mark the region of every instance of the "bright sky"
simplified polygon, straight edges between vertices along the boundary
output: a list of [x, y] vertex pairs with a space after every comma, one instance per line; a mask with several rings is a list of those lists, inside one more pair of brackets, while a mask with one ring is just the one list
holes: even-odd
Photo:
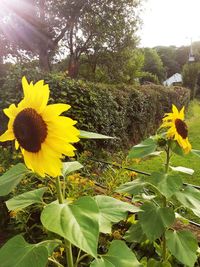
[[185, 45], [189, 45], [191, 41], [195, 41], [200, 40], [200, 0], [146, 0], [146, 3], [144, 3], [144, 11], [142, 16], [143, 24], [142, 28], [139, 33], [141, 39], [140, 46], [143, 47], [152, 47], [160, 45], [167, 45], [165, 46], [174, 45], [178, 46]]

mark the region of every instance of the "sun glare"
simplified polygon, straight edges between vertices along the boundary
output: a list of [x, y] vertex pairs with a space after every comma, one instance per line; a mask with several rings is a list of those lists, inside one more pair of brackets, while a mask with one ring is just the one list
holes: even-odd
[[200, 35], [197, 23], [199, 19], [200, 1], [198, 0], [159, 0], [148, 0], [144, 6], [144, 12], [142, 17], [143, 21], [143, 25], [142, 29], [140, 33], [142, 46], [148, 46], [152, 47], [158, 45], [174, 45], [178, 46], [190, 44], [191, 40], [195, 41], [200, 39]]

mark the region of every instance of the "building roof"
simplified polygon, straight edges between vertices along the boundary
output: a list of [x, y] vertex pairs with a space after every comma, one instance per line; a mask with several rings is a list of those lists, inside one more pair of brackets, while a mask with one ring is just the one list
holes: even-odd
[[182, 83], [182, 75], [178, 73], [176, 73], [173, 75], [165, 81], [164, 80], [163, 85], [168, 86], [173, 85], [175, 83]]

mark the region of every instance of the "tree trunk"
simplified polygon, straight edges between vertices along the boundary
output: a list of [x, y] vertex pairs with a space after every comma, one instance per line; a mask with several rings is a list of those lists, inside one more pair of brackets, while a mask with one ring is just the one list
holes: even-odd
[[49, 57], [49, 53], [48, 53], [47, 49], [43, 48], [41, 48], [39, 52], [39, 65], [41, 70], [47, 72], [49, 72], [51, 69]]
[[79, 61], [77, 57], [73, 54], [71, 54], [69, 59], [68, 70], [68, 74], [70, 78], [75, 79], [77, 78], [79, 71]]

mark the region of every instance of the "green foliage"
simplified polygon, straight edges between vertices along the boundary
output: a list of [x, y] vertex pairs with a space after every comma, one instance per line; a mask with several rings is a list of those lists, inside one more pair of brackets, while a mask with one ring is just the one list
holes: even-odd
[[169, 198], [173, 196], [182, 186], [182, 179], [178, 176], [174, 174], [170, 173], [167, 174], [163, 173], [159, 173], [153, 172], [149, 180], [150, 180], [149, 182], [155, 185], [162, 194], [167, 198]]
[[[162, 86], [151, 85], [139, 87], [135, 87], [122, 84], [116, 86], [104, 84], [97, 84], [71, 80], [61, 73], [49, 73], [43, 77], [50, 87], [51, 91], [51, 103], [56, 102], [69, 103], [72, 107], [67, 114], [77, 121], [77, 127], [82, 130], [91, 131], [114, 137], [115, 136], [121, 139], [108, 141], [98, 140], [99, 147], [109, 146], [116, 149], [127, 146], [130, 142], [134, 143], [138, 142], [146, 136], [154, 132], [158, 125], [164, 113], [170, 110], [172, 103], [178, 106], [187, 105], [189, 100], [189, 91], [183, 88], [177, 87], [168, 89]], [[0, 94], [0, 106], [2, 109], [8, 106], [10, 103], [17, 102], [21, 99], [22, 91], [19, 78], [26, 74], [29, 80], [37, 81], [42, 75], [39, 73], [17, 68], [13, 73], [9, 75], [9, 79], [6, 78]], [[0, 127], [5, 127], [6, 121], [3, 112], [0, 117], [2, 122]]]
[[20, 267], [28, 267], [26, 266], [35, 267], [42, 267], [46, 266], [48, 259], [48, 252], [47, 248], [43, 245], [32, 244], [28, 244], [24, 239], [23, 237], [18, 235], [9, 240], [0, 250], [0, 256], [1, 266], [4, 267], [9, 267], [13, 266]]
[[197, 253], [198, 244], [196, 239], [191, 232], [187, 231], [170, 231], [170, 230], [166, 232], [167, 245], [171, 253], [182, 263], [187, 266], [192, 267], [193, 267], [195, 262], [197, 258]]
[[131, 204], [123, 202], [114, 198], [108, 196], [98, 195], [99, 196], [95, 196], [95, 200], [97, 203], [99, 209], [100, 215], [99, 223], [100, 225], [100, 232], [105, 233], [111, 233], [111, 228], [112, 224], [110, 223], [116, 223], [122, 220], [126, 219], [128, 211], [134, 213], [139, 211], [139, 208], [134, 206]]
[[191, 89], [191, 97], [193, 100], [196, 95], [196, 93], [197, 87], [196, 89], [197, 83], [197, 81], [200, 70], [200, 63], [188, 63], [183, 66], [182, 76], [183, 74], [183, 85]]
[[139, 214], [139, 221], [144, 232], [149, 240], [153, 241], [160, 237], [164, 232], [166, 228], [172, 225], [175, 219], [175, 215], [172, 209], [168, 207], [161, 208], [150, 202], [147, 202], [142, 205], [141, 210], [142, 210]]
[[95, 260], [90, 266], [93, 267], [116, 267], [114, 266], [121, 267], [125, 267], [123, 266], [130, 267], [142, 267], [142, 266], [138, 261], [136, 257], [133, 253], [123, 242], [119, 240], [116, 240], [112, 242], [108, 251], [107, 254], [103, 255], [100, 259]]
[[160, 57], [155, 49], [147, 48], [145, 48], [144, 51], [144, 65], [143, 69], [144, 71], [152, 74], [157, 76], [158, 80], [161, 82], [165, 79], [165, 70], [163, 66], [163, 63]]
[[[181, 68], [179, 63], [178, 60], [177, 55], [178, 57], [178, 51], [179, 51], [176, 47], [172, 46], [168, 47], [162, 46], [160, 46], [155, 48], [163, 63], [163, 65], [167, 74], [167, 78], [171, 77], [172, 75], [176, 73], [180, 73], [181, 72]], [[186, 59], [185, 64], [187, 61], [189, 52], [186, 49], [187, 53], [186, 55]]]
[[50, 231], [56, 233], [69, 241], [74, 245], [78, 247], [82, 250], [86, 252], [95, 257], [97, 256], [97, 248], [99, 233], [99, 213], [98, 207], [95, 201], [90, 197], [83, 197], [78, 200], [70, 204], [70, 203], [63, 204], [53, 203], [49, 204], [43, 211], [41, 215], [41, 221], [45, 228]]
[[147, 139], [141, 143], [133, 147], [130, 151], [128, 156], [130, 159], [133, 158], [142, 158], [146, 156], [147, 156], [152, 153], [156, 150], [157, 145], [154, 139], [150, 137], [150, 138]]
[[20, 163], [12, 167], [5, 173], [0, 177], [0, 196], [4, 196], [9, 194], [24, 177], [30, 171], [22, 164]]
[[38, 203], [42, 203], [42, 199], [44, 192], [48, 189], [46, 188], [38, 188], [40, 189], [31, 190], [33, 191], [26, 192], [13, 198], [8, 200], [6, 203], [6, 205], [9, 211], [12, 210], [24, 209], [25, 208], [33, 204]]

